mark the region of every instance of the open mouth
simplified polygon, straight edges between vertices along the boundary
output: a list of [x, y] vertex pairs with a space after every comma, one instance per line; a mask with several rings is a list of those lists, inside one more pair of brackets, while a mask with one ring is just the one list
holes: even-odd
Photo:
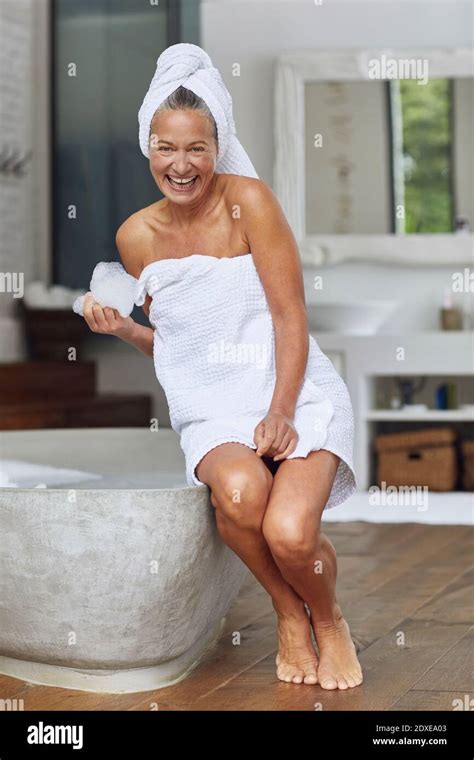
[[185, 192], [192, 188], [195, 184], [197, 180], [197, 175], [191, 178], [187, 178], [179, 180], [173, 178], [169, 175], [166, 175], [166, 179], [172, 188], [180, 192]]

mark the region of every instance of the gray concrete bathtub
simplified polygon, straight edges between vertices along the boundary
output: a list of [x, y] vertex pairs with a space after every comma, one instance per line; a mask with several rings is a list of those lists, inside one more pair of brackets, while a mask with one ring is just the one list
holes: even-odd
[[214, 511], [207, 486], [186, 486], [184, 460], [176, 434], [171, 430], [152, 431], [134, 428], [27, 431], [0, 432], [0, 460], [16, 460], [101, 474], [101, 480], [87, 479], [56, 486], [0, 487], [0, 672], [35, 683], [85, 690], [119, 693], [145, 691], [169, 685], [186, 677], [218, 640], [226, 615], [249, 570], [223, 542], [216, 529]]

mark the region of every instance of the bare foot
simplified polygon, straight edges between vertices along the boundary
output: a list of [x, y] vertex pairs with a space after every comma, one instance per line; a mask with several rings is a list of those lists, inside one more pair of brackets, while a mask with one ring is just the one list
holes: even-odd
[[318, 659], [312, 642], [310, 621], [303, 607], [300, 616], [285, 616], [278, 614], [278, 629], [279, 651], [276, 657], [277, 676], [280, 680], [290, 683], [316, 684], [318, 680], [317, 672], [318, 664]]
[[318, 670], [318, 679], [322, 688], [327, 690], [352, 688], [361, 684], [363, 680], [362, 671], [348, 625], [342, 614], [340, 607], [336, 604], [336, 612], [334, 621], [326, 622], [312, 622], [313, 627], [319, 650], [320, 658]]

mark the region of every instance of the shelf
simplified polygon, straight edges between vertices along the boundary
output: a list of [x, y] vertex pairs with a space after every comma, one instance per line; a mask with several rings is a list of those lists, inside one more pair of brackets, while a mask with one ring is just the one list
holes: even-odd
[[460, 409], [458, 410], [428, 410], [425, 412], [416, 412], [393, 410], [372, 410], [365, 415], [365, 419], [369, 421], [469, 421], [474, 422], [474, 412]]

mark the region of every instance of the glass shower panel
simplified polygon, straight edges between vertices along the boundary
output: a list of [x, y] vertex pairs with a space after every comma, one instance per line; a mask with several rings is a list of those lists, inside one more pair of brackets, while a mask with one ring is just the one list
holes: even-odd
[[53, 69], [55, 98], [53, 107], [54, 149], [53, 171], [54, 245], [54, 281], [72, 287], [88, 287], [92, 270], [97, 262], [118, 260], [114, 236], [122, 221], [135, 211], [163, 197], [148, 170], [148, 162], [141, 152], [138, 141], [138, 112], [154, 71], [159, 54], [167, 47], [168, 2], [161, 0], [157, 6], [141, 0], [56, 0], [54, 4], [54, 46]]

